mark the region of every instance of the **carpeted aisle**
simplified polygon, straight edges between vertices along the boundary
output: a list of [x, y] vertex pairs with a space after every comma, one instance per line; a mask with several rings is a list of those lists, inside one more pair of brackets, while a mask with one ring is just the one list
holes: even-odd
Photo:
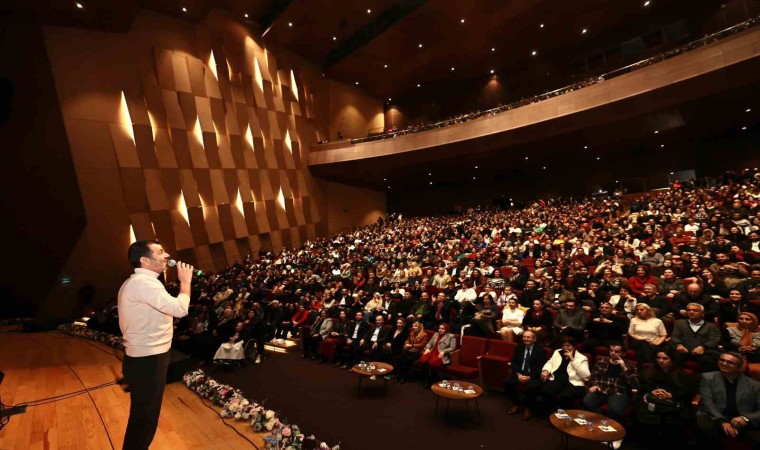
[[[507, 401], [497, 393], [486, 393], [479, 400], [482, 421], [478, 424], [473, 402], [468, 413], [463, 402], [451, 402], [451, 424], [447, 425], [444, 411], [445, 401], [441, 400], [439, 413], [435, 412], [436, 395], [424, 388], [415, 379], [403, 385], [395, 385], [390, 380], [387, 398], [382, 391], [382, 381], [364, 381], [362, 394], [357, 396], [357, 376], [332, 366], [302, 359], [298, 353], [285, 354], [273, 354], [261, 364], [230, 372], [205, 368], [217, 380], [242, 389], [248, 398], [259, 401], [266, 399], [266, 406], [279, 412], [291, 422], [297, 424], [305, 431], [332, 445], [340, 442], [342, 450], [428, 449], [502, 449], [506, 445], [516, 445], [522, 450], [560, 448], [560, 435], [547, 420], [536, 419], [526, 422], [519, 417], [506, 415]], [[569, 445], [574, 449], [604, 449], [599, 443], [581, 441], [573, 438]]]

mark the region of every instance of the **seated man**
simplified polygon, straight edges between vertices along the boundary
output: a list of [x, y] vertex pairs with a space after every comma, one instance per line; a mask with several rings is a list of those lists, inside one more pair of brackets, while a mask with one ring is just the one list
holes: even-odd
[[587, 323], [587, 318], [585, 314], [577, 309], [575, 300], [566, 300], [564, 309], [560, 310], [557, 316], [554, 320], [553, 325], [555, 332], [555, 336], [558, 342], [561, 342], [562, 338], [566, 336], [571, 336], [579, 341], [583, 339]]
[[[508, 399], [515, 405], [506, 413], [513, 414], [519, 412], [520, 408], [524, 408], [523, 418], [528, 421], [531, 417], [531, 410], [535, 408], [535, 400], [539, 393], [542, 385], [541, 376], [541, 371], [547, 359], [544, 349], [536, 343], [536, 333], [530, 330], [525, 330], [522, 335], [522, 343], [515, 348], [512, 358], [510, 375], [504, 380], [505, 392]], [[524, 398], [518, 397], [517, 387], [523, 384], [526, 388]]]
[[613, 314], [613, 308], [611, 304], [607, 302], [602, 302], [599, 307], [599, 313], [587, 324], [588, 336], [583, 345], [584, 351], [592, 352], [595, 347], [600, 346], [608, 346], [612, 343], [622, 341], [623, 337], [628, 331], [628, 320], [624, 317]]
[[572, 292], [569, 291], [562, 286], [561, 280], [557, 279], [552, 282], [551, 287], [546, 292], [543, 297], [543, 302], [546, 308], [563, 308], [568, 301], [574, 300], [574, 296]]
[[360, 341], [359, 348], [360, 354], [365, 351], [369, 351], [369, 361], [381, 361], [381, 354], [385, 344], [390, 341], [392, 329], [385, 326], [385, 318], [382, 314], [375, 317], [375, 326], [367, 331], [364, 337]]
[[638, 298], [637, 303], [646, 303], [655, 311], [655, 315], [659, 318], [666, 314], [669, 310], [669, 301], [664, 297], [657, 294], [657, 287], [652, 284], [644, 284], [642, 295]]
[[686, 305], [689, 303], [698, 303], [704, 307], [705, 315], [708, 321], [712, 321], [717, 315], [719, 311], [719, 302], [704, 293], [700, 285], [695, 283], [687, 285], [686, 293], [677, 295], [673, 299], [670, 306], [670, 314], [675, 320], [687, 318]]
[[[355, 364], [358, 357], [359, 349], [359, 344], [361, 340], [366, 333], [369, 327], [368, 323], [364, 320], [364, 312], [360, 310], [355, 312], [355, 320], [350, 322], [344, 345], [338, 346], [337, 361], [336, 365], [340, 365], [342, 369]], [[349, 372], [352, 369], [348, 368]]]
[[603, 357], [595, 365], [591, 372], [591, 376], [588, 384], [589, 388], [587, 393], [583, 400], [585, 409], [602, 414], [600, 406], [607, 402], [608, 408], [607, 416], [617, 421], [622, 421], [625, 410], [631, 404], [631, 390], [639, 387], [636, 365], [623, 361], [623, 356], [624, 351], [620, 342], [609, 345], [609, 357]]
[[717, 349], [721, 338], [720, 332], [715, 324], [705, 321], [704, 316], [704, 307], [697, 303], [689, 303], [686, 307], [688, 320], [681, 319], [675, 322], [672, 334], [671, 343], [676, 351], [676, 359], [681, 363], [685, 360], [692, 360], [701, 365], [703, 371], [710, 371], [715, 370], [718, 353]]
[[311, 326], [310, 334], [302, 336], [303, 358], [308, 358], [310, 355], [312, 359], [317, 359], [317, 351], [321, 343], [329, 334], [332, 330], [333, 326], [333, 320], [328, 317], [327, 309], [322, 309], [319, 316]]
[[719, 371], [702, 374], [699, 391], [701, 396], [701, 400], [697, 414], [697, 423], [701, 431], [707, 435], [714, 442], [705, 442], [704, 448], [716, 448], [714, 440], [731, 439], [739, 439], [752, 444], [754, 449], [760, 442], [760, 383], [741, 373], [744, 361], [739, 353], [732, 352], [721, 353], [718, 363]]

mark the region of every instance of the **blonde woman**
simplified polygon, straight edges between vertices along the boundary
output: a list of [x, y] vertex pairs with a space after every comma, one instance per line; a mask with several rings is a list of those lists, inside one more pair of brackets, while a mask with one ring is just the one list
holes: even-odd
[[653, 363], [656, 354], [661, 348], [667, 337], [667, 333], [663, 322], [654, 316], [654, 311], [648, 304], [642, 303], [636, 304], [636, 315], [631, 319], [628, 333], [629, 337], [628, 341], [629, 347], [636, 352], [638, 362], [640, 365], [644, 363]]

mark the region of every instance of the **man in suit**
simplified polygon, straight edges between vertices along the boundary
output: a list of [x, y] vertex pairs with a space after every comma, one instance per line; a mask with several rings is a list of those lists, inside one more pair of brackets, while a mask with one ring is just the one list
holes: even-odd
[[[355, 320], [351, 321], [344, 345], [340, 346], [338, 353], [338, 363], [343, 369], [354, 364], [358, 356], [359, 348], [359, 344], [361, 340], [366, 333], [369, 326], [364, 319], [364, 312], [360, 310], [355, 312]], [[349, 372], [352, 369], [348, 368]]]
[[369, 351], [369, 360], [374, 361], [380, 361], [381, 357], [381, 353], [386, 343], [390, 340], [392, 328], [385, 326], [385, 317], [380, 314], [375, 317], [375, 326], [367, 331], [364, 336], [360, 341], [359, 345], [361, 354], [365, 351]]
[[309, 334], [302, 337], [303, 341], [303, 358], [308, 358], [310, 355], [312, 359], [316, 359], [317, 355], [317, 351], [321, 342], [327, 337], [332, 330], [333, 326], [333, 321], [328, 316], [327, 310], [322, 309], [319, 316], [312, 325]]
[[[539, 394], [542, 383], [540, 377], [542, 368], [546, 362], [546, 354], [543, 348], [536, 343], [536, 334], [530, 330], [525, 330], [522, 335], [522, 343], [517, 346], [512, 356], [511, 373], [504, 381], [506, 396], [514, 405], [507, 413], [515, 414], [523, 408], [523, 418], [528, 421], [532, 415], [531, 410], [535, 408], [535, 399]], [[519, 398], [517, 391], [519, 385], [526, 386], [525, 398]]]
[[726, 352], [721, 354], [718, 361], [719, 371], [702, 374], [700, 385], [701, 402], [697, 414], [697, 423], [700, 429], [709, 439], [704, 441], [705, 448], [717, 448], [715, 440], [730, 439], [739, 439], [753, 444], [756, 449], [760, 440], [760, 383], [741, 373], [745, 362], [740, 354], [735, 352]]
[[686, 306], [687, 320], [682, 319], [675, 322], [671, 342], [676, 351], [676, 360], [680, 361], [691, 360], [701, 365], [703, 371], [712, 371], [716, 369], [716, 363], [721, 335], [719, 330], [715, 324], [709, 322], [704, 319], [704, 306], [698, 303], [690, 303]]

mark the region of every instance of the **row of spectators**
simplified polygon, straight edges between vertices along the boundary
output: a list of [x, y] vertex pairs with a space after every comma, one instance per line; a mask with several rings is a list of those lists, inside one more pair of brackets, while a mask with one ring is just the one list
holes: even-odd
[[[473, 210], [458, 216], [407, 218], [392, 216], [373, 225], [305, 243], [302, 248], [250, 255], [225, 270], [194, 279], [190, 315], [176, 323], [175, 343], [203, 359], [211, 361], [221, 344], [254, 341], [262, 351], [267, 340], [301, 336], [304, 356], [329, 356], [340, 365], [348, 365], [365, 356], [392, 361], [402, 369], [396, 373], [402, 381], [417, 358], [422, 361], [427, 384], [434, 381], [435, 372], [444, 369], [457, 345], [454, 332], [521, 341], [514, 355], [524, 352], [527, 339], [555, 352], [528, 376], [542, 386], [558, 376], [563, 382], [548, 389], [562, 405], [586, 392], [572, 387], [585, 386], [587, 376], [564, 377], [570, 361], [596, 353], [599, 345], [622, 351], [629, 366], [658, 371], [665, 359], [694, 373], [713, 371], [727, 349], [753, 364], [760, 363], [760, 334], [757, 305], [760, 299], [759, 236], [760, 174], [756, 169], [724, 173], [712, 182], [690, 181], [627, 203], [618, 198], [562, 199], [537, 200], [518, 210]], [[319, 354], [323, 342], [336, 337], [340, 343], [331, 355]], [[434, 338], [421, 338], [425, 329], [435, 331]], [[667, 388], [652, 388], [655, 397]], [[696, 389], [683, 389], [684, 399]]]
[[[727, 29], [707, 36], [703, 38], [667, 51], [646, 59], [602, 75], [589, 78], [557, 90], [527, 98], [521, 99], [506, 105], [499, 105], [495, 108], [484, 111], [477, 111], [460, 114], [444, 120], [432, 123], [424, 122], [412, 124], [402, 129], [394, 128], [387, 129], [382, 133], [371, 135], [364, 138], [352, 139], [352, 143], [368, 142], [376, 140], [387, 139], [449, 126], [481, 118], [490, 116], [558, 96], [599, 83], [603, 81], [668, 59], [713, 43], [719, 40], [750, 28], [758, 22], [758, 18], [752, 18]], [[338, 136], [338, 140], [343, 140], [342, 136]], [[319, 143], [327, 143], [326, 140]]]

